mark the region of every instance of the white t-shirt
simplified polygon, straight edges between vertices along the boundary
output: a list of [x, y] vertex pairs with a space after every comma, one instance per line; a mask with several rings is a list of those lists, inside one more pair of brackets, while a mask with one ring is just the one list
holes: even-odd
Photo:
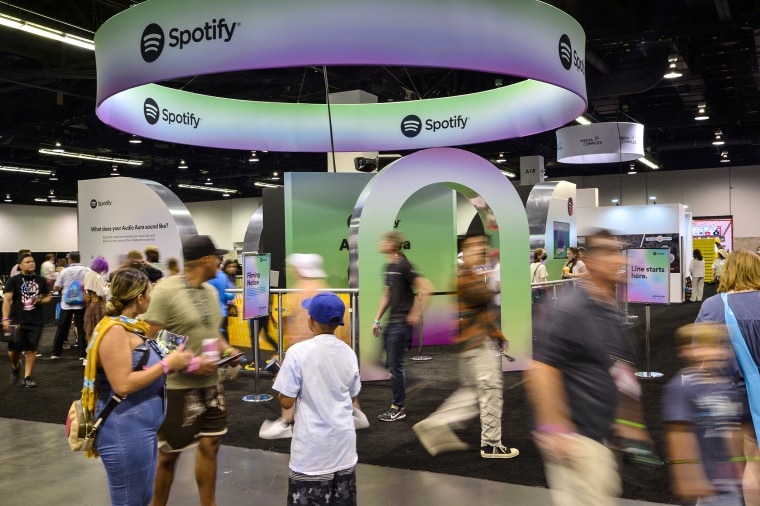
[[89, 269], [79, 264], [71, 264], [62, 271], [61, 271], [57, 279], [56, 279], [54, 288], [58, 290], [61, 294], [61, 309], [67, 310], [74, 309], [83, 309], [85, 304], [79, 305], [70, 305], [63, 301], [66, 290], [73, 281], [77, 280], [84, 291], [85, 277]]
[[320, 334], [310, 339], [294, 344], [289, 348], [272, 388], [289, 397], [296, 398], [294, 423], [289, 467], [292, 471], [308, 475], [317, 475], [331, 473], [351, 468], [359, 461], [356, 449], [356, 436], [352, 414], [352, 398], [357, 396], [361, 388], [357, 357], [349, 346], [331, 334]]
[[545, 282], [548, 278], [548, 274], [545, 266], [540, 262], [532, 262], [531, 265], [531, 283]]

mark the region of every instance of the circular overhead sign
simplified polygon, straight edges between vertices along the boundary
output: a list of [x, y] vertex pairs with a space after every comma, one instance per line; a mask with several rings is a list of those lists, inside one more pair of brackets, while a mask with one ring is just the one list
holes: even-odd
[[384, 151], [471, 144], [534, 134], [567, 124], [586, 110], [584, 31], [574, 19], [552, 6], [533, 0], [456, 0], [321, 0], [317, 3], [300, 0], [257, 1], [245, 0], [183, 0], [181, 7], [173, 0], [153, 0], [136, 5], [106, 21], [95, 35], [97, 70], [97, 114], [102, 121], [116, 128], [143, 137], [179, 143], [222, 148], [304, 152], [332, 151], [327, 105], [236, 100], [197, 94], [154, 84], [178, 78], [235, 71], [287, 67], [354, 65], [365, 66], [418, 66], [468, 70], [526, 78], [518, 83], [477, 93], [444, 98], [388, 103], [330, 105], [330, 115], [335, 151]]
[[637, 123], [607, 122], [567, 127], [557, 130], [557, 161], [570, 164], [586, 164], [609, 163], [632, 161], [645, 156], [644, 149], [644, 125]]

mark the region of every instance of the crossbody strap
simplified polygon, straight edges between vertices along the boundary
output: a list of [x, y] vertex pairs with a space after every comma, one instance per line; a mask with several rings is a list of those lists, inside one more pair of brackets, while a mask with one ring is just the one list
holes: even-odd
[[[88, 436], [91, 437], [105, 421], [106, 419], [119, 403], [120, 404], [127, 396], [120, 396], [114, 393], [109, 402], [100, 414], [100, 415], [94, 422], [92, 430]], [[133, 369], [133, 371], [142, 370], [147, 363], [150, 352], [148, 348], [146, 348], [139, 362]], [[145, 345], [147, 338], [140, 335]]]
[[757, 365], [752, 357], [739, 327], [735, 316], [728, 302], [727, 294], [725, 292], [720, 294], [724, 304], [725, 312], [725, 319], [730, 339], [738, 362], [744, 378], [750, 407], [751, 414], [756, 433], [760, 435], [760, 374]]

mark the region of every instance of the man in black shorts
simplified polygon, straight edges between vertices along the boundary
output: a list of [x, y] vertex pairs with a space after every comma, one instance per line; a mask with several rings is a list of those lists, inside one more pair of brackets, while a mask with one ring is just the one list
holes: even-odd
[[41, 304], [49, 302], [51, 298], [46, 280], [36, 273], [36, 263], [30, 253], [22, 253], [18, 259], [20, 273], [10, 278], [4, 287], [4, 298], [2, 308], [2, 325], [4, 333], [10, 333], [10, 324], [19, 325], [16, 342], [8, 343], [8, 353], [12, 369], [11, 384], [15, 385], [19, 380], [20, 374], [20, 360], [23, 353], [25, 356], [25, 366], [23, 384], [26, 388], [36, 387], [36, 383], [31, 376], [36, 358], [36, 354], [44, 322]]

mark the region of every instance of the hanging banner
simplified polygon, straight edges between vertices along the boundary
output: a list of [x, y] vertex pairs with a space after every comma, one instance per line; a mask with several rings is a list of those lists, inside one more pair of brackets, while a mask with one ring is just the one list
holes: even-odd
[[669, 303], [670, 257], [670, 252], [668, 248], [637, 248], [625, 250], [627, 254], [627, 299], [629, 303], [664, 304]]
[[244, 319], [251, 319], [269, 315], [270, 313], [270, 276], [271, 258], [270, 254], [260, 254], [245, 252], [242, 254], [243, 262], [243, 307]]

